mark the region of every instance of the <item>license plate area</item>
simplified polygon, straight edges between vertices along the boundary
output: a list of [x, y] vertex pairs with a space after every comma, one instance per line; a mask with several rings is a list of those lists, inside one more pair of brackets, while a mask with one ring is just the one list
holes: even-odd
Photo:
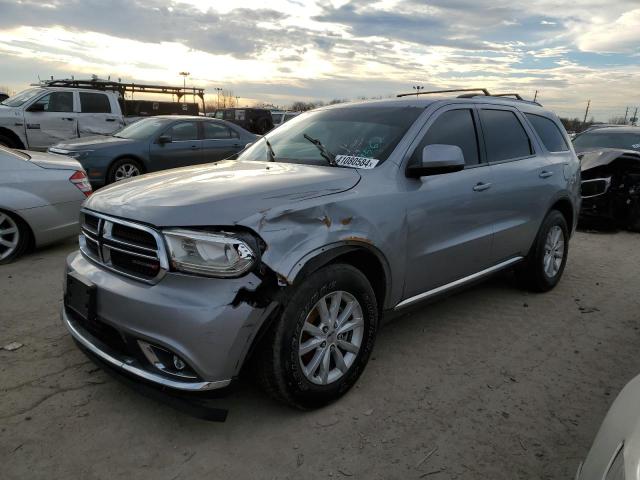
[[97, 290], [96, 285], [75, 272], [68, 272], [66, 278], [66, 293], [64, 299], [65, 306], [72, 311], [83, 320], [90, 322], [94, 322], [96, 318], [96, 294]]

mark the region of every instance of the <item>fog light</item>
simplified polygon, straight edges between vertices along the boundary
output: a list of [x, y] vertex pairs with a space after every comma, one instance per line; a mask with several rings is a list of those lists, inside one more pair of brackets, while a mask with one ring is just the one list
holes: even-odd
[[174, 367], [178, 370], [183, 370], [185, 367], [186, 366], [183, 360], [178, 357], [177, 355], [173, 355], [173, 363]]

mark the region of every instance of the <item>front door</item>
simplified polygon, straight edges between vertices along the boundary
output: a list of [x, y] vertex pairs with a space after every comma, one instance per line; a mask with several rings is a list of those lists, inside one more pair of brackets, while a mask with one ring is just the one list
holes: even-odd
[[168, 137], [168, 143], [161, 143], [156, 140], [151, 146], [150, 151], [150, 171], [155, 171], [191, 165], [200, 163], [201, 157], [201, 146], [202, 142], [199, 138], [198, 126], [198, 122], [194, 121], [180, 121], [173, 124], [164, 131], [160, 136]]
[[203, 163], [213, 162], [228, 158], [242, 149], [239, 136], [237, 132], [224, 124], [212, 121], [203, 121], [201, 124], [203, 128], [202, 153], [201, 157]]
[[49, 92], [40, 98], [26, 109], [24, 114], [28, 148], [36, 150], [45, 150], [49, 147], [62, 141], [78, 137], [77, 115], [74, 111], [73, 91], [63, 92]]
[[493, 223], [490, 192], [493, 181], [491, 167], [484, 162], [479, 149], [477, 126], [478, 119], [472, 108], [443, 107], [428, 123], [426, 132], [415, 149], [409, 162], [418, 162], [426, 145], [435, 144], [457, 145], [463, 150], [466, 167], [461, 171], [438, 175], [427, 176], [420, 179], [408, 179], [408, 204], [407, 219], [408, 227], [406, 273], [403, 299], [408, 299], [476, 273], [490, 266], [490, 255], [493, 232]]

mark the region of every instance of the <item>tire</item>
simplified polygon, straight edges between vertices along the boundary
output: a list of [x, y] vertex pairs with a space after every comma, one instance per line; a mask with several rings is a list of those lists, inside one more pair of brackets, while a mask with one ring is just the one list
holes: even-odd
[[635, 204], [631, 210], [627, 227], [628, 230], [634, 232], [640, 232], [640, 200], [636, 200]]
[[[558, 210], [551, 210], [544, 219], [537, 236], [534, 244], [524, 262], [516, 271], [521, 284], [532, 291], [539, 292], [545, 292], [554, 288], [562, 276], [568, 256], [569, 234], [567, 223], [563, 215]], [[562, 257], [558, 258], [561, 253]]]
[[110, 184], [123, 179], [129, 178], [143, 174], [144, 170], [139, 161], [131, 158], [121, 158], [111, 164], [107, 173], [106, 183]]
[[[374, 292], [366, 277], [354, 267], [344, 264], [333, 264], [318, 270], [305, 279], [290, 296], [281, 314], [264, 337], [255, 360], [257, 379], [265, 391], [274, 398], [302, 410], [317, 408], [329, 404], [344, 395], [355, 383], [365, 368], [374, 345], [378, 324], [378, 309]], [[361, 318], [361, 325], [346, 331], [341, 339], [335, 337], [341, 329], [322, 330], [321, 301], [326, 302], [328, 318], [340, 318], [350, 302], [352, 307], [343, 327], [360, 323], [357, 318]], [[341, 299], [335, 317], [331, 307], [340, 295]], [[317, 346], [305, 353], [300, 351], [301, 345], [308, 347]], [[359, 343], [359, 348], [355, 353], [353, 347]], [[320, 363], [313, 362], [320, 357]], [[339, 357], [344, 363], [339, 364]], [[343, 347], [350, 345], [348, 350]]]
[[28, 226], [19, 218], [7, 212], [0, 210], [0, 264], [6, 264], [10, 263], [23, 254], [29, 247], [31, 240], [31, 232]]
[[0, 146], [3, 146], [13, 148], [17, 148], [14, 141], [9, 137], [5, 135], [0, 134]]

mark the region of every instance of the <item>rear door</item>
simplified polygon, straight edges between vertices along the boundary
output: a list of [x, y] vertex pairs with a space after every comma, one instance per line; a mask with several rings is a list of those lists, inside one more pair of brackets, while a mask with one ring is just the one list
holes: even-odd
[[550, 165], [527, 122], [519, 111], [513, 107], [494, 105], [480, 105], [478, 109], [486, 153], [486, 158], [491, 166], [494, 180], [491, 194], [492, 202], [490, 207], [494, 221], [494, 240], [491, 254], [494, 264], [517, 256], [526, 256], [534, 240], [554, 190], [549, 178], [556, 173], [551, 172]]
[[483, 159], [479, 146], [477, 117], [472, 107], [458, 105], [441, 108], [428, 123], [413, 152], [410, 162], [418, 162], [426, 145], [435, 144], [457, 145], [463, 150], [466, 166], [462, 171], [407, 180], [409, 204], [407, 214], [408, 231], [407, 248], [407, 260], [404, 299], [411, 298], [480, 271], [490, 266], [490, 255], [493, 232], [493, 221], [490, 205], [490, 193], [493, 180], [491, 169]]
[[44, 150], [48, 147], [61, 141], [78, 137], [77, 122], [77, 116], [74, 112], [74, 99], [72, 91], [56, 91], [45, 94], [29, 106], [24, 112], [28, 148], [36, 150]]
[[104, 93], [78, 91], [80, 110], [78, 117], [79, 133], [81, 137], [95, 135], [108, 135], [120, 129], [123, 123], [116, 106], [111, 104], [111, 97]]
[[227, 158], [241, 150], [242, 146], [240, 142], [239, 134], [233, 129], [221, 123], [213, 121], [201, 121], [201, 125], [203, 133], [202, 138], [201, 163], [213, 162]]
[[160, 143], [156, 140], [151, 144], [150, 151], [150, 167], [151, 171], [161, 170], [179, 167], [201, 163], [201, 146], [202, 142], [199, 134], [198, 121], [178, 121], [167, 128], [161, 135], [170, 137], [171, 141], [167, 143]]

